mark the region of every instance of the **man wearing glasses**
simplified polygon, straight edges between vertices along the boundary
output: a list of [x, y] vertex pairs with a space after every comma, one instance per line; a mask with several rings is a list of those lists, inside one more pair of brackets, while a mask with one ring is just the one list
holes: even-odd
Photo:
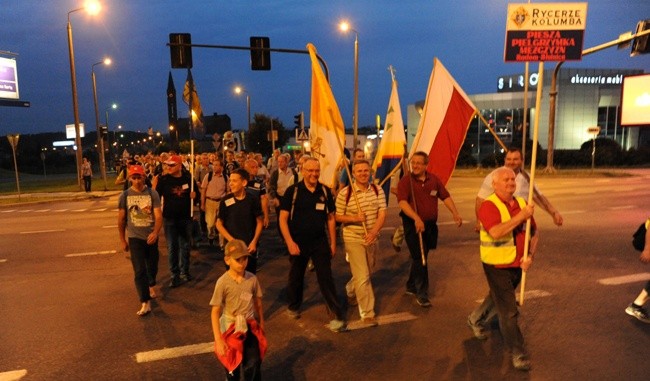
[[186, 282], [193, 279], [189, 272], [190, 258], [189, 254], [192, 229], [192, 221], [191, 216], [192, 200], [195, 196], [195, 192], [190, 192], [191, 176], [187, 171], [182, 171], [182, 157], [173, 154], [165, 163], [167, 167], [167, 172], [159, 178], [155, 188], [162, 198], [164, 205], [162, 215], [168, 251], [168, 255], [171, 278], [170, 287], [174, 288], [180, 285], [181, 281]]

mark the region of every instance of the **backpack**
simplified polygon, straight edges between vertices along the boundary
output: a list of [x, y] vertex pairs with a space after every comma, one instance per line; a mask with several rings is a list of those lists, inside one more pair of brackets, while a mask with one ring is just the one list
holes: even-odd
[[643, 251], [645, 247], [645, 238], [647, 230], [646, 224], [649, 222], [647, 221], [643, 223], [642, 223], [633, 235], [632, 246], [638, 251]]

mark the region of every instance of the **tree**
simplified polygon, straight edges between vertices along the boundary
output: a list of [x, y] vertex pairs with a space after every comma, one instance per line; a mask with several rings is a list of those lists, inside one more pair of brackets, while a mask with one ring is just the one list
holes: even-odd
[[271, 121], [273, 124], [273, 130], [278, 132], [277, 133], [278, 138], [275, 143], [275, 147], [278, 148], [284, 146], [289, 139], [290, 134], [279, 119], [270, 117], [264, 114], [255, 113], [253, 122], [246, 135], [246, 144], [247, 150], [261, 153], [265, 156], [270, 156], [272, 149], [272, 143], [267, 137], [271, 130]]

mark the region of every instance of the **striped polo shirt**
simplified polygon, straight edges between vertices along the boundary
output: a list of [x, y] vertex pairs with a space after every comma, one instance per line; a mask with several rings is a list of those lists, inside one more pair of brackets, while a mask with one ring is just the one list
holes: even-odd
[[[352, 216], [359, 214], [359, 206], [366, 216], [366, 230], [371, 230], [376, 222], [378, 216], [378, 212], [387, 208], [385, 194], [381, 187], [376, 186], [377, 194], [370, 183], [366, 190], [358, 188], [355, 182], [354, 186], [359, 204], [358, 208], [354, 195], [350, 195], [349, 199], [346, 206], [346, 201], [350, 187], [345, 187], [338, 193], [336, 201], [336, 214]], [[360, 223], [343, 223], [343, 238], [345, 242], [363, 242], [365, 233], [362, 224]]]

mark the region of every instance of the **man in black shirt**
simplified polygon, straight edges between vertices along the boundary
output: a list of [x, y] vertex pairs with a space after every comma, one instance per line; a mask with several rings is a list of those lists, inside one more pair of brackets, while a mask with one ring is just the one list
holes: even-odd
[[163, 200], [163, 214], [164, 228], [168, 251], [168, 255], [171, 277], [170, 287], [177, 287], [183, 281], [188, 281], [192, 279], [189, 272], [190, 258], [189, 254], [192, 229], [191, 209], [192, 205], [192, 200], [195, 196], [195, 192], [190, 192], [191, 177], [189, 173], [182, 171], [182, 160], [180, 156], [174, 155], [164, 162], [167, 168], [167, 173], [159, 178], [155, 189]]
[[216, 225], [220, 235], [230, 242], [234, 239], [238, 239], [244, 241], [248, 246], [248, 250], [250, 254], [246, 270], [254, 274], [256, 273], [257, 259], [257, 246], [262, 230], [262, 212], [259, 198], [254, 196], [245, 189], [248, 181], [248, 173], [243, 169], [239, 168], [234, 170], [229, 179], [229, 185], [232, 192], [223, 197], [220, 202], [218, 218]]
[[300, 317], [300, 309], [303, 299], [304, 275], [309, 259], [313, 261], [321, 293], [324, 298], [330, 314], [334, 315], [328, 327], [333, 331], [340, 332], [347, 330], [341, 304], [337, 296], [331, 270], [331, 258], [335, 255], [336, 249], [335, 218], [335, 203], [330, 189], [319, 183], [320, 165], [316, 158], [307, 158], [302, 166], [303, 181], [288, 187], [281, 201], [280, 222], [280, 228], [289, 252], [291, 265], [287, 292], [289, 305], [287, 312], [290, 316], [296, 319]]

